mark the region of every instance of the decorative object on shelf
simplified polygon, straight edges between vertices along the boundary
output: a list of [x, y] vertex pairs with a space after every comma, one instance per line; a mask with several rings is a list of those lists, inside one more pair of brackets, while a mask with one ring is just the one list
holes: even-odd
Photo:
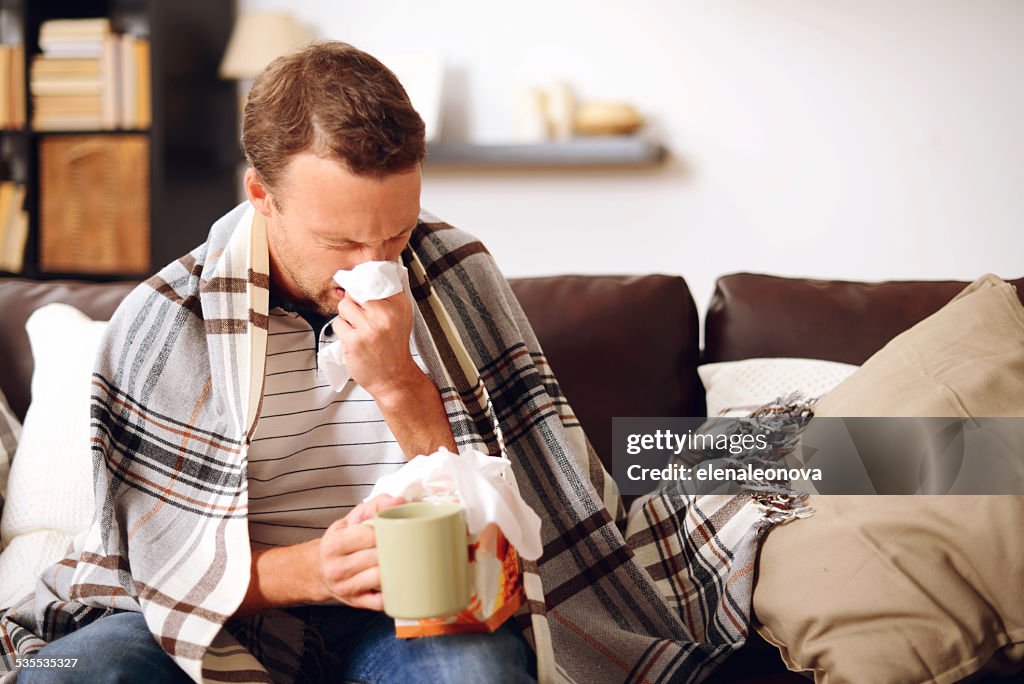
[[582, 135], [629, 135], [638, 131], [645, 123], [643, 119], [632, 105], [622, 102], [592, 102], [581, 105], [575, 115], [575, 131]]
[[149, 174], [149, 141], [146, 135], [96, 135], [47, 137], [40, 144], [40, 267], [43, 271], [77, 273], [141, 274], [150, 271]]
[[631, 104], [624, 102], [603, 101], [578, 103], [571, 87], [566, 81], [556, 81], [545, 88], [529, 87], [521, 92], [517, 105], [515, 120], [515, 141], [523, 143], [535, 143], [552, 140], [557, 141], [570, 141], [575, 135], [592, 136], [618, 136], [636, 134], [645, 124], [644, 119]]
[[569, 84], [565, 82], [555, 82], [548, 87], [546, 91], [547, 115], [551, 137], [557, 140], [568, 140], [574, 135], [574, 119], [576, 107], [576, 99]]
[[573, 135], [573, 124], [576, 101], [569, 83], [558, 81], [544, 88], [533, 86], [523, 89], [518, 98], [515, 116], [515, 141], [522, 143], [537, 143], [553, 140], [569, 140]]
[[548, 140], [550, 136], [550, 128], [547, 113], [547, 95], [543, 89], [536, 87], [529, 87], [522, 90], [518, 96], [514, 121], [514, 138], [517, 143], [539, 143]]

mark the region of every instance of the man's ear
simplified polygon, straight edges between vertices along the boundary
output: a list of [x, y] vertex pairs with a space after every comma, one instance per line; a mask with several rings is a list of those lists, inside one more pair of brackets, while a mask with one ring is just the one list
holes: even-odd
[[244, 187], [246, 195], [257, 211], [258, 211], [265, 217], [270, 217], [272, 211], [273, 199], [268, 189], [259, 175], [253, 168], [249, 167], [245, 172], [244, 181]]

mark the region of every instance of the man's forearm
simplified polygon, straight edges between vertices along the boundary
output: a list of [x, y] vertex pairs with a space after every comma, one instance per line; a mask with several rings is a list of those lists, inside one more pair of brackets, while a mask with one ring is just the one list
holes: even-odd
[[453, 434], [437, 388], [427, 375], [413, 365], [413, 370], [405, 374], [400, 382], [374, 397], [387, 423], [407, 458], [412, 458], [418, 455], [434, 453], [442, 445], [453, 452], [457, 450]]
[[302, 544], [268, 549], [253, 549], [250, 582], [245, 596], [234, 616], [241, 616], [279, 607], [325, 602], [330, 599], [318, 573], [319, 544], [321, 540], [317, 539]]

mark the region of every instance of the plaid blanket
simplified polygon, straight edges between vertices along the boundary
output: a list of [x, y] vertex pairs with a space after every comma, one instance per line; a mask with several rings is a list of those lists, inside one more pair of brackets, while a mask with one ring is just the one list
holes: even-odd
[[[319, 641], [311, 629], [284, 609], [230, 619], [246, 592], [250, 567], [247, 515], [246, 451], [259, 414], [267, 337], [269, 272], [265, 224], [245, 203], [214, 224], [207, 242], [135, 289], [113, 317], [94, 374], [91, 412], [97, 512], [86, 539], [42, 575], [32, 596], [0, 615], [0, 663], [13, 681], [15, 658], [116, 611], [141, 611], [158, 642], [195, 681], [288, 682], [297, 676], [304, 649]], [[404, 255], [416, 304], [414, 336], [431, 376], [439, 388], [458, 445], [497, 455], [504, 444], [521, 494], [543, 519], [544, 556], [538, 563], [523, 562], [526, 601], [516, 618], [536, 652], [540, 681], [619, 682], [698, 681], [747, 637], [756, 539], [772, 521], [788, 518], [788, 511], [768, 511], [752, 497], [654, 497], [632, 521], [627, 544], [621, 531], [624, 513], [614, 482], [605, 472], [561, 392], [521, 308], [481, 242], [424, 213]]]

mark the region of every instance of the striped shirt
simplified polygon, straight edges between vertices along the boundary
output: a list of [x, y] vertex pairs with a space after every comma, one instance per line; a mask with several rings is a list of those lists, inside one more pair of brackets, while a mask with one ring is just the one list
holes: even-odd
[[[263, 405], [248, 454], [249, 528], [251, 543], [264, 547], [297, 544], [320, 536], [331, 523], [345, 515], [367, 496], [378, 478], [396, 470], [407, 461], [371, 394], [350, 379], [341, 392], [334, 392], [317, 366], [317, 348], [337, 340], [329, 323], [315, 322], [317, 330], [298, 312], [278, 306], [270, 310]], [[415, 362], [425, 370], [411, 338], [410, 347]]]

